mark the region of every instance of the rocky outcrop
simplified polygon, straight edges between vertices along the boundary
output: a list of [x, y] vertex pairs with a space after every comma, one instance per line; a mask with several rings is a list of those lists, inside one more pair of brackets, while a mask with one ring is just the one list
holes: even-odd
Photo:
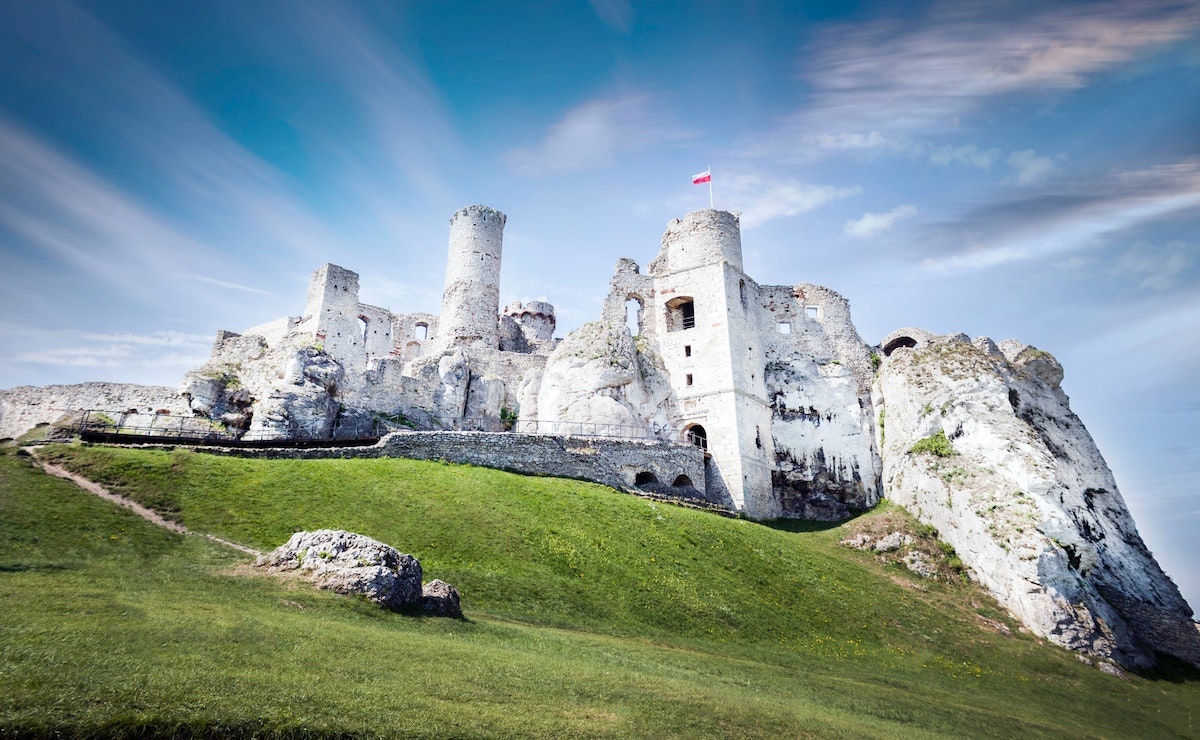
[[340, 530], [316, 530], [296, 533], [283, 545], [257, 561], [256, 566], [276, 571], [298, 571], [319, 586], [343, 594], [358, 594], [388, 609], [403, 610], [422, 601], [422, 569], [417, 559], [369, 537]]
[[52, 423], [67, 415], [76, 415], [83, 410], [97, 410], [105, 412], [112, 417], [132, 411], [145, 416], [153, 416], [158, 411], [164, 409], [173, 414], [186, 413], [186, 404], [175, 389], [162, 386], [149, 386], [121, 383], [89, 382], [72, 385], [22, 386], [0, 391], [0, 438], [16, 438], [39, 424]]
[[538, 398], [537, 417], [545, 430], [556, 430], [551, 422], [559, 422], [563, 433], [572, 433], [573, 429], [593, 428], [611, 434], [654, 437], [670, 427], [668, 415], [671, 391], [659, 358], [647, 347], [639, 347], [625, 325], [601, 321], [586, 324], [566, 337], [550, 356], [541, 380]]
[[1106, 464], [1060, 386], [1062, 367], [1049, 353], [1012, 341], [1001, 344], [959, 336], [922, 338], [916, 347], [893, 339], [889, 356], [882, 364], [875, 388], [886, 495], [940, 532], [976, 578], [1030, 630], [1060, 645], [1131, 667], [1152, 667], [1158, 651], [1200, 666], [1200, 641], [1189, 607], [1143, 543]]
[[433, 616], [463, 618], [460, 601], [460, 594], [457, 589], [439, 579], [436, 579], [423, 585], [420, 606], [423, 613]]

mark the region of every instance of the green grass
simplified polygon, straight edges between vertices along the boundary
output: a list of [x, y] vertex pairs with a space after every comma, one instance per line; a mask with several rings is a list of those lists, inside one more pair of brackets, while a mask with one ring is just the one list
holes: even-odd
[[467, 622], [394, 615], [360, 601], [245, 572], [245, 557], [198, 538], [171, 535], [37, 470], [10, 452], [0, 456], [0, 733], [94, 735], [201, 734], [439, 736], [1024, 736], [1193, 736], [1200, 691], [1196, 671], [1181, 669], [1165, 678], [1111, 678], [1030, 637], [987, 632], [976, 617], [1005, 620], [997, 606], [969, 584], [922, 582], [901, 568], [836, 544], [850, 529], [903, 513], [889, 506], [842, 527], [766, 526], [653, 503], [580, 482], [523, 477], [490, 470], [407, 460], [264, 461], [174, 452], [59, 446], [43, 450], [55, 460], [173, 516], [189, 527], [269, 550], [297, 529], [346, 528], [376, 537], [420, 558], [428, 579], [443, 578], [462, 589]]

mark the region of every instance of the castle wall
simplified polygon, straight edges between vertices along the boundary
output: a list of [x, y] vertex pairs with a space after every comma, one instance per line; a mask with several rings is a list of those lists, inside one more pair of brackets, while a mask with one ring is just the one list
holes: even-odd
[[241, 332], [242, 335], [252, 335], [261, 337], [267, 342], [268, 346], [274, 348], [280, 344], [300, 321], [300, 317], [285, 317], [253, 327]]
[[[402, 457], [415, 459], [438, 460], [502, 469], [523, 474], [575, 478], [623, 489], [634, 489], [639, 473], [651, 473], [659, 483], [652, 491], [659, 495], [670, 495], [671, 484], [681, 475], [695, 482], [704, 479], [704, 460], [702, 451], [688, 445], [580, 437], [570, 438], [504, 433], [438, 431], [434, 432], [401, 432], [388, 435], [376, 445], [364, 447], [289, 449], [214, 448], [204, 451], [233, 456], [294, 459]], [[694, 499], [695, 490], [677, 489], [679, 499]]]
[[498, 325], [499, 303], [499, 277], [501, 265], [503, 228], [506, 220], [505, 214], [485, 206], [475, 205], [458, 210], [450, 220], [449, 252], [440, 320], [440, 333], [438, 344], [441, 348], [462, 347], [498, 348], [499, 344]]
[[364, 358], [367, 363], [389, 356], [393, 347], [393, 314], [386, 309], [366, 304], [358, 304], [356, 311], [356, 318], [360, 321], [359, 328], [362, 332]]

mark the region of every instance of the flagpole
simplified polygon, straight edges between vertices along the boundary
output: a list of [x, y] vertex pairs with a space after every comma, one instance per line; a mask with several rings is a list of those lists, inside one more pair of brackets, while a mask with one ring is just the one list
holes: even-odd
[[708, 182], [710, 194], [710, 210], [715, 209], [713, 203], [712, 179], [711, 178], [711, 165], [708, 165], [709, 180]]

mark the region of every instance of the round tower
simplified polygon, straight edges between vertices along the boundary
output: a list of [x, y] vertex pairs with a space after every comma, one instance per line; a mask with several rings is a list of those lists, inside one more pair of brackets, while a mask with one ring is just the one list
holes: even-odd
[[738, 270], [743, 270], [739, 215], [731, 212], [706, 209], [689, 213], [682, 219], [675, 219], [670, 222], [662, 238], [662, 243], [671, 271], [720, 262], [727, 262]]
[[444, 347], [475, 347], [498, 348], [499, 279], [502, 251], [502, 238], [506, 217], [503, 213], [482, 205], [472, 205], [459, 210], [451, 217], [447, 269], [439, 326], [440, 344]]

